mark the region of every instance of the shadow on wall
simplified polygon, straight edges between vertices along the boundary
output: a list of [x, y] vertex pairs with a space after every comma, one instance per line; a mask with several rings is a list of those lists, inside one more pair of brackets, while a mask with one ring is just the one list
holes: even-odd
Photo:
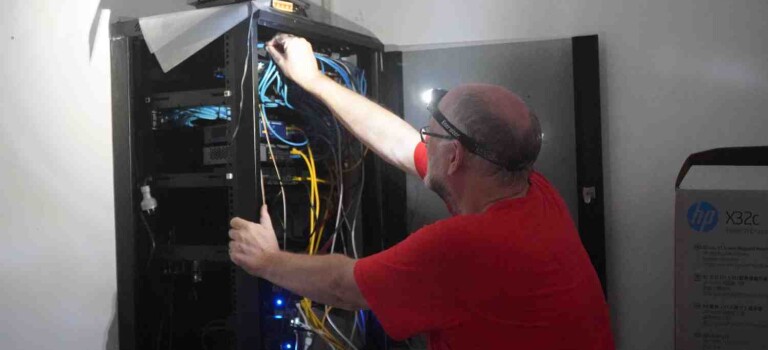
[[89, 60], [92, 60], [92, 58], [95, 40], [99, 25], [101, 21], [102, 13], [103, 8], [104, 10], [104, 3], [107, 2], [107, 8], [112, 8], [109, 3], [115, 2], [117, 0], [100, 0], [96, 8], [93, 19], [91, 22], [89, 33]]
[[[90, 25], [88, 41], [89, 45], [89, 60], [93, 60], [93, 53], [95, 41], [98, 29], [103, 17], [102, 15], [103, 9], [107, 8], [111, 9], [117, 0], [100, 0], [95, 10], [93, 18]], [[118, 331], [117, 304], [117, 292], [114, 292], [113, 299], [112, 308], [110, 321], [106, 333], [105, 350], [119, 350]]]
[[111, 319], [109, 325], [107, 329], [105, 349], [108, 350], [118, 350], [119, 348], [118, 318], [117, 317], [117, 293], [115, 293], [113, 297], [112, 310], [112, 314]]
[[[100, 24], [103, 18], [102, 13], [104, 8], [108, 8], [111, 9], [117, 0], [100, 0], [95, 10], [93, 19], [92, 19], [89, 31], [88, 41], [89, 45], [89, 60], [93, 60], [93, 53], [96, 36]], [[112, 309], [110, 321], [106, 331], [106, 335], [105, 350], [119, 350], [118, 331], [117, 304], [117, 291], [113, 295]]]

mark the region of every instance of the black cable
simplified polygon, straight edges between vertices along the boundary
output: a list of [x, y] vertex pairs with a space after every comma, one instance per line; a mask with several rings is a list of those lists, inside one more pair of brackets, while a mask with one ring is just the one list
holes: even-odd
[[156, 343], [156, 347], [155, 345], [156, 350], [160, 350], [161, 340], [162, 342], [163, 328], [165, 323], [166, 315], [163, 315], [158, 328]]
[[[344, 177], [343, 171], [342, 160], [340, 151], [341, 141], [341, 134], [339, 125], [337, 120], [334, 118], [333, 120], [336, 131], [337, 141], [339, 148], [339, 152], [334, 152], [336, 159], [336, 163], [335, 168], [337, 172], [336, 176], [336, 180], [339, 185], [339, 196], [343, 196], [343, 186], [344, 182], [343, 175]], [[340, 226], [338, 225], [338, 221], [341, 218], [337, 218], [337, 223], [334, 228], [334, 233], [331, 237], [335, 240], [339, 232]], [[337, 215], [341, 215], [344, 210], [338, 210], [342, 208], [337, 208]], [[337, 205], [343, 207], [342, 197]], [[332, 145], [331, 141], [323, 137], [324, 140], [330, 145]], [[342, 242], [343, 247], [345, 247], [344, 243]], [[346, 253], [346, 249], [344, 249], [345, 255]], [[342, 238], [343, 240], [343, 233]]]
[[139, 214], [151, 240], [152, 245], [145, 269], [146, 270], [148, 270], [152, 261], [156, 248], [156, 241], [154, 233], [149, 224], [143, 212], [139, 212]]
[[169, 317], [169, 343], [168, 348], [169, 350], [173, 349], [172, 343], [173, 345], [174, 331], [173, 327], [174, 320], [173, 313], [174, 315], [175, 297], [175, 276], [171, 276], [171, 297]]
[[[213, 320], [204, 325], [202, 329], [200, 337], [201, 341], [201, 347], [205, 350], [209, 349], [205, 341], [206, 336], [210, 333], [214, 331], [230, 331], [226, 324], [226, 320]], [[218, 326], [213, 325], [221, 323], [224, 325]]]
[[[286, 81], [294, 110], [301, 115], [312, 115], [313, 118], [304, 118], [306, 123], [304, 130], [308, 139], [318, 152], [316, 159], [322, 162], [330, 155], [334, 157], [336, 175], [335, 184], [339, 187], [338, 195], [351, 194], [348, 204], [348, 208], [344, 209], [344, 202], [339, 202], [342, 207], [338, 214], [343, 218], [342, 225], [335, 226], [333, 237], [340, 234], [346, 251], [346, 241], [344, 229], [349, 232], [350, 239], [354, 236], [353, 227], [360, 212], [364, 182], [364, 158], [366, 153], [363, 146], [347, 134], [346, 130], [341, 128], [338, 121], [326, 106], [299, 86], [286, 79]], [[360, 79], [360, 71], [358, 67], [351, 68], [349, 63], [342, 60], [333, 59], [345, 72], [349, 77], [354, 89], [359, 90], [362, 86]], [[354, 170], [358, 165], [361, 169], [361, 180], [354, 186], [344, 186], [344, 171]], [[322, 141], [328, 148], [329, 153], [326, 153], [323, 147], [318, 146], [318, 141]], [[319, 233], [315, 231], [308, 234], [310, 238]], [[344, 169], [345, 159], [351, 167]], [[336, 146], [333, 145], [332, 138], [336, 140]], [[350, 214], [352, 222], [350, 225]], [[319, 174], [321, 169], [317, 169]]]
[[[252, 30], [253, 14], [251, 10], [251, 5], [249, 2], [249, 11], [250, 15], [249, 18], [247, 39], [246, 52], [245, 64], [243, 70], [243, 75], [241, 79], [240, 94], [240, 101], [238, 115], [238, 119], [231, 137], [230, 139], [230, 143], [233, 143], [237, 135], [242, 117], [243, 106], [244, 100], [244, 85], [248, 70], [249, 66], [251, 65], [249, 60], [252, 49], [251, 47], [252, 35]], [[252, 109], [256, 108], [255, 104]]]

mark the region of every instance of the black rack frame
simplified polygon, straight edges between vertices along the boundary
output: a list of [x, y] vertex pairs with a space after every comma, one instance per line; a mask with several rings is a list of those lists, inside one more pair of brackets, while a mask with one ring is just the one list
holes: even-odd
[[[260, 27], [303, 36], [314, 42], [344, 46], [357, 54], [359, 66], [365, 70], [370, 84], [369, 97], [376, 101], [379, 95], [379, 78], [383, 46], [378, 39], [331, 26], [294, 15], [260, 10], [253, 13], [253, 21], [245, 20], [226, 33], [225, 57], [226, 87], [224, 92], [209, 91], [204, 97], [169, 93], [152, 95], [145, 86], [140, 67], [143, 63], [139, 50], [143, 40], [137, 20], [119, 22], [111, 26], [112, 83], [113, 99], [113, 137], [118, 295], [118, 319], [121, 349], [136, 349], [143, 320], [137, 319], [140, 260], [136, 255], [141, 196], [138, 187], [140, 176], [151, 172], [141, 169], [137, 157], [149, 151], [138, 147], [137, 134], [148, 128], [150, 121], [138, 117], [148, 115], [148, 105], [160, 95], [164, 98], [179, 99], [195, 98], [225, 100], [232, 112], [230, 125], [239, 125], [238, 134], [230, 149], [231, 165], [226, 174], [177, 174], [157, 176], [156, 185], [163, 187], [224, 187], [228, 189], [231, 215], [258, 222], [260, 196], [258, 183], [259, 165], [259, 141], [256, 122], [252, 117], [253, 106], [250, 98], [243, 99], [242, 114], [239, 109], [241, 80], [244, 66], [248, 64], [244, 88], [247, 97], [258, 83], [258, 75], [253, 73], [258, 64], [258, 55], [251, 54], [250, 62], [244, 62], [248, 48], [246, 44], [250, 22], [252, 33], [251, 48], [256, 48]], [[369, 255], [384, 249], [385, 232], [395, 229], [382, 221], [385, 205], [392, 202], [383, 199], [388, 192], [382, 189], [382, 169], [394, 170], [377, 157], [370, 155], [364, 164], [368, 176], [363, 192], [363, 255]], [[259, 281], [233, 265], [234, 285], [232, 289], [236, 319], [236, 349], [264, 349], [261, 333], [253, 331], [261, 329]], [[194, 259], [221, 261], [227, 249], [217, 246], [177, 247], [173, 249], [159, 249], [158, 254], [166, 259]], [[405, 236], [404, 220], [399, 220], [404, 224], [399, 228]]]

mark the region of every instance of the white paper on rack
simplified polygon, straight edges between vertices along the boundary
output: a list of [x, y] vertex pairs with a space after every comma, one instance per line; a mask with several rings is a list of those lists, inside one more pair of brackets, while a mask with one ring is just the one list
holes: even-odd
[[[163, 71], [167, 72], [222, 35], [249, 16], [249, 2], [245, 2], [231, 5], [186, 11], [162, 15], [147, 17], [139, 19], [140, 27], [150, 51], [154, 53]], [[257, 7], [255, 2], [251, 8], [254, 12]]]

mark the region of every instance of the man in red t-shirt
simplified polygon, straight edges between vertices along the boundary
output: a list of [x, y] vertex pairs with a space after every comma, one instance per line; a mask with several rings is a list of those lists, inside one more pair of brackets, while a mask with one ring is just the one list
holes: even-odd
[[390, 112], [330, 80], [318, 71], [310, 44], [304, 39], [280, 34], [267, 44], [267, 49], [284, 74], [325, 103], [343, 125], [380, 156], [406, 172], [423, 178], [426, 185], [440, 195], [454, 216], [425, 227], [386, 251], [356, 261], [341, 255], [311, 256], [280, 251], [265, 206], [258, 225], [238, 218], [232, 219], [230, 258], [248, 272], [318, 302], [348, 309], [371, 309], [391, 337], [399, 340], [422, 332], [428, 336], [430, 349], [480, 349], [492, 347], [504, 349], [614, 349], [608, 311], [596, 273], [591, 265], [562, 198], [544, 177], [531, 169], [541, 147], [541, 131], [537, 118], [517, 96], [498, 86], [475, 84], [458, 86], [450, 91], [433, 90], [428, 110], [432, 117], [428, 126], [418, 131]]

